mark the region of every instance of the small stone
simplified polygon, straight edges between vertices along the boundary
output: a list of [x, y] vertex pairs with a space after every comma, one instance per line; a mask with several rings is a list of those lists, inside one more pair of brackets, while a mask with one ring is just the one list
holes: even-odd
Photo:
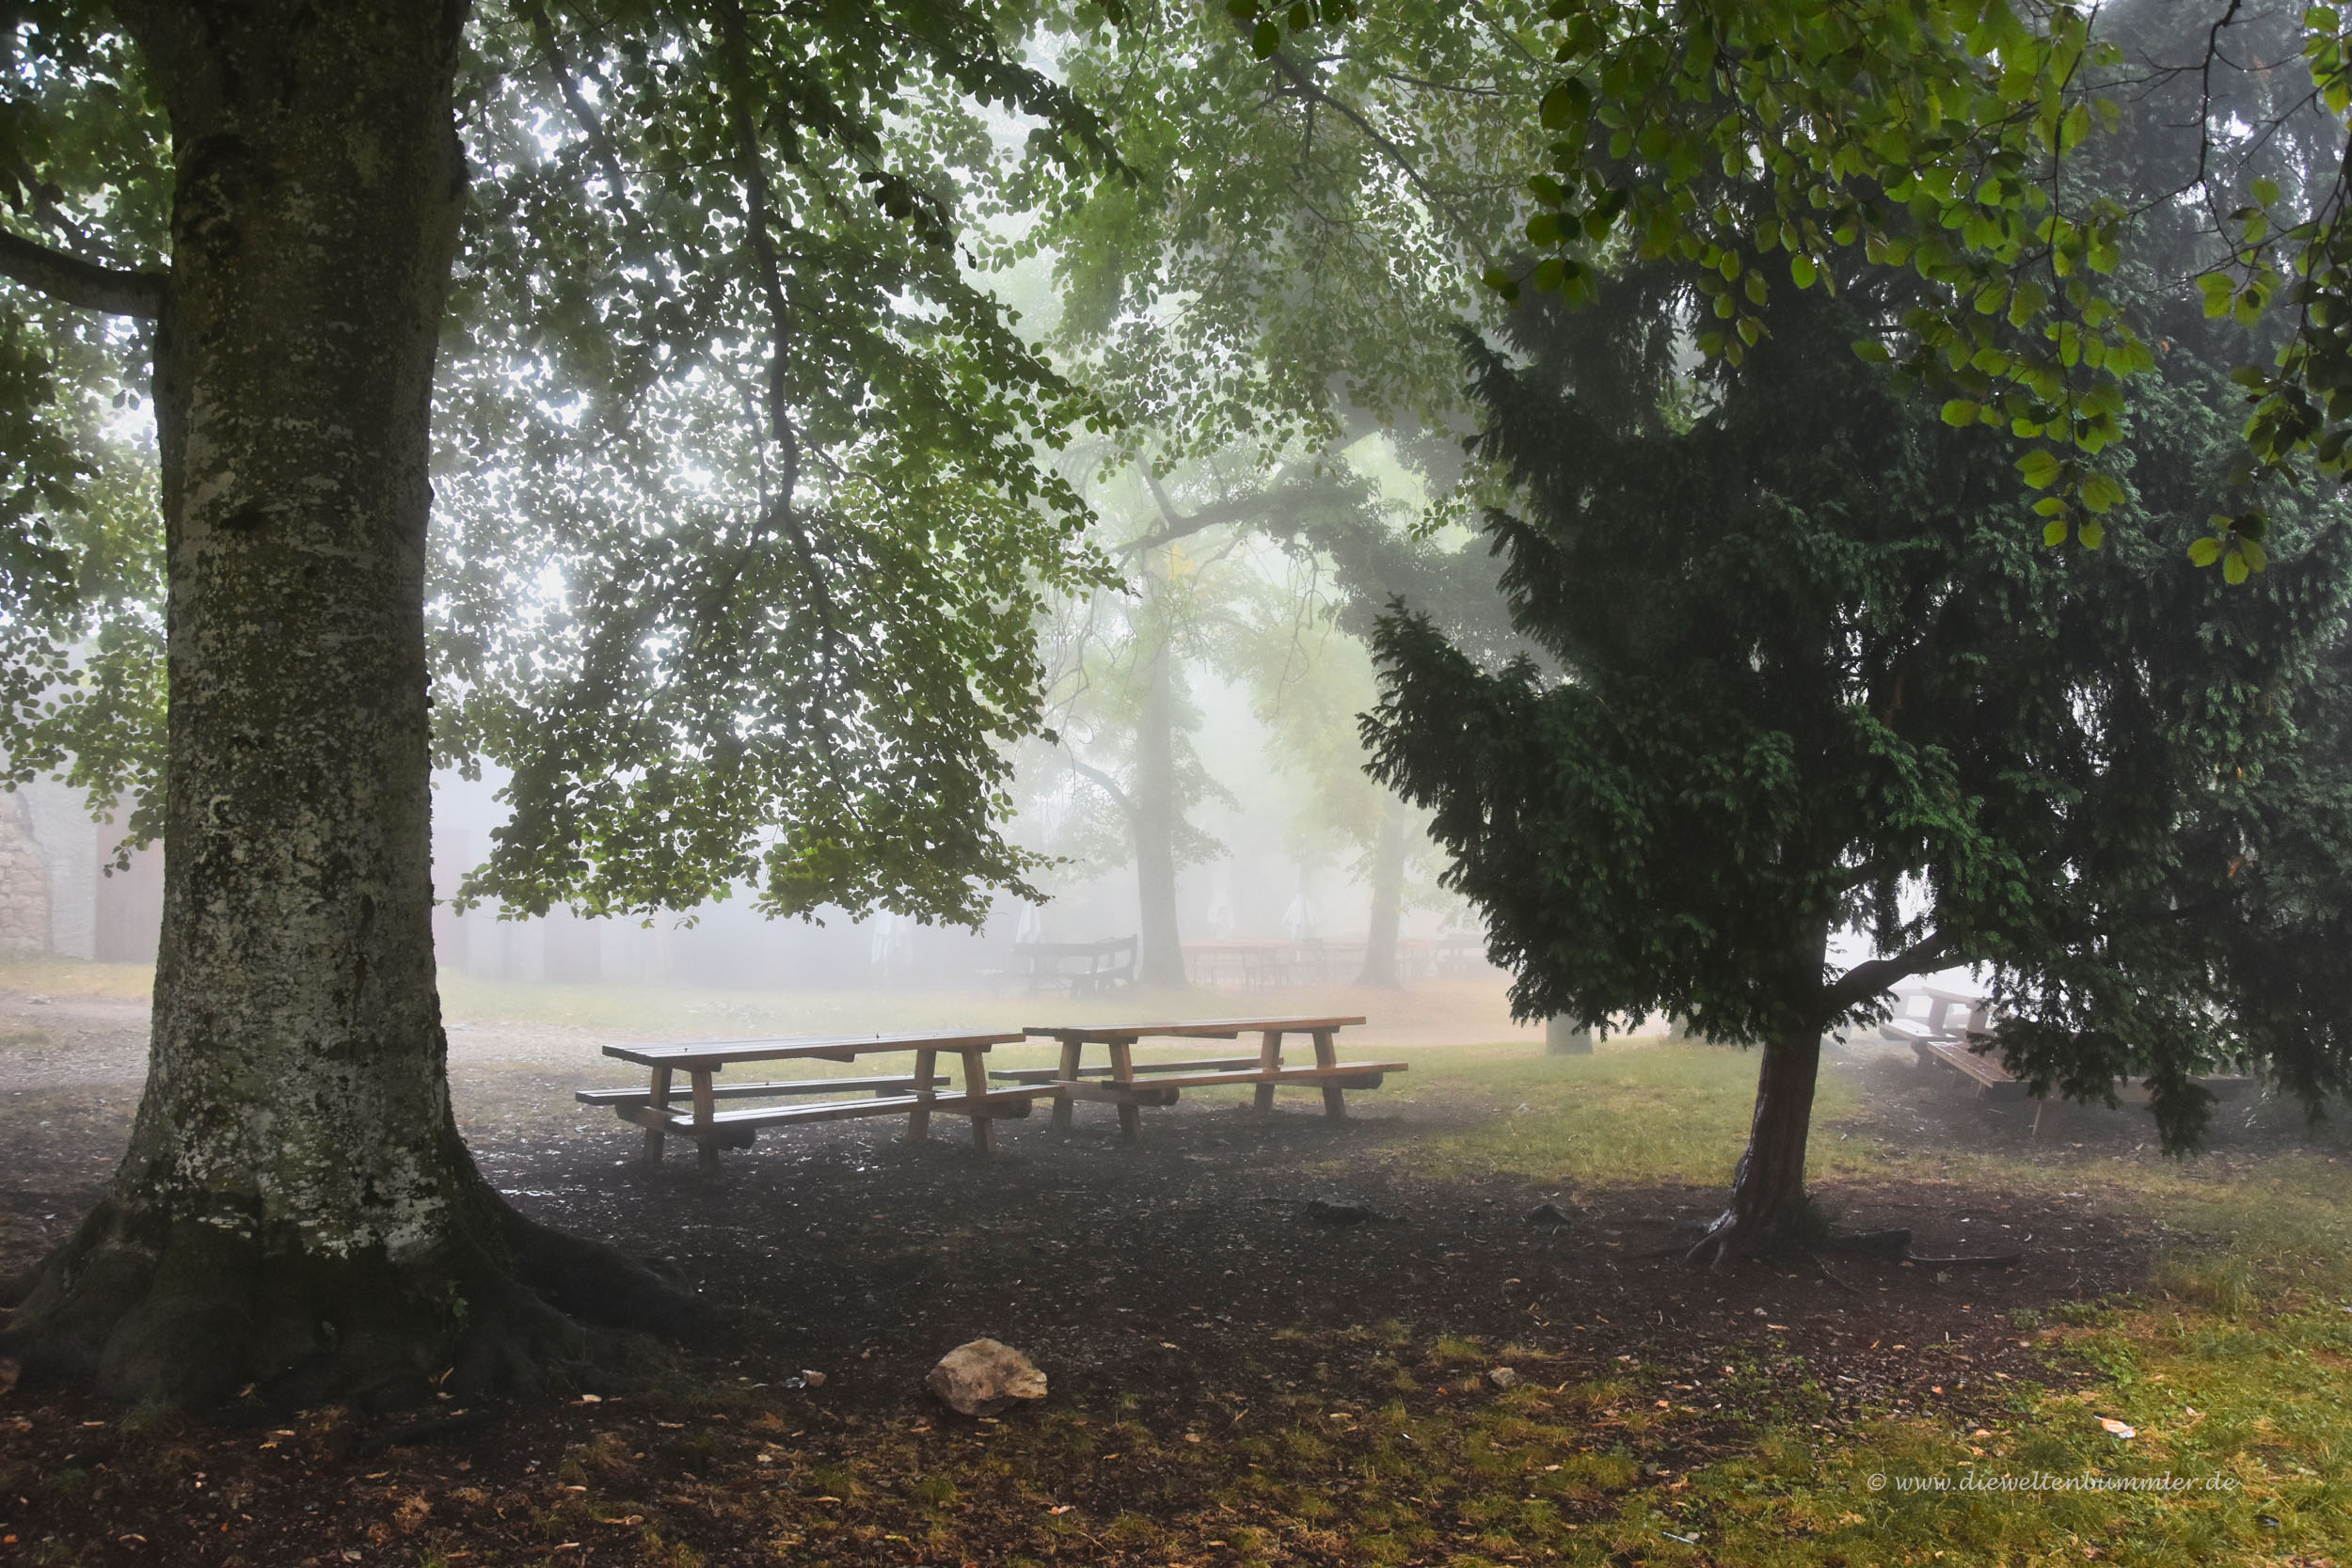
[[1047, 1392], [1047, 1377], [1023, 1353], [992, 1338], [979, 1338], [956, 1347], [932, 1367], [926, 1381], [932, 1392], [959, 1413], [975, 1416], [990, 1416], [1020, 1402], [1041, 1400]]
[[1507, 1390], [1518, 1386], [1524, 1379], [1510, 1366], [1499, 1366], [1489, 1370], [1486, 1375], [1488, 1383], [1500, 1390]]
[[803, 1369], [799, 1374], [805, 1386], [811, 1388], [821, 1387], [827, 1381], [827, 1374], [822, 1371]]
[[1386, 1218], [1361, 1200], [1341, 1196], [1327, 1196], [1309, 1199], [1304, 1206], [1306, 1216], [1317, 1224], [1330, 1226], [1352, 1226]]
[[1549, 1201], [1530, 1211], [1525, 1218], [1530, 1225], [1569, 1226], [1575, 1223], [1575, 1217], [1558, 1204]]

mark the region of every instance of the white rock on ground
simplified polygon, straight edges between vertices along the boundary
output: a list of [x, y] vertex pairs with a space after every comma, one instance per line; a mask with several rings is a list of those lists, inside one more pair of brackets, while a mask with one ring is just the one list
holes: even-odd
[[958, 1413], [976, 1416], [995, 1414], [1018, 1402], [1041, 1400], [1047, 1392], [1046, 1375], [1020, 1352], [993, 1338], [978, 1338], [954, 1348], [930, 1370], [927, 1380], [930, 1389]]

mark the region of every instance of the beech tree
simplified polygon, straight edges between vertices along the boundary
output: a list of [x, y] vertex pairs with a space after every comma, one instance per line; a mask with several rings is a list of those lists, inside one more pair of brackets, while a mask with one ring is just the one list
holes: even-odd
[[[982, 105], [1009, 106], [1063, 156], [1102, 155], [1091, 119], [1015, 56], [1023, 12], [927, 0], [879, 6], [454, 4], [65, 4], [12, 12], [0, 171], [13, 208], [0, 245], [10, 488], [5, 593], [10, 767], [45, 743], [102, 756], [108, 716], [138, 717], [88, 652], [109, 575], [87, 569], [121, 532], [74, 434], [93, 421], [70, 378], [94, 355], [147, 380], [157, 427], [167, 708], [162, 753], [115, 777], [145, 784], [166, 845], [166, 895], [148, 1089], [109, 1195], [41, 1269], [7, 1331], [9, 1353], [128, 1399], [200, 1402], [248, 1384], [287, 1401], [532, 1385], [584, 1354], [580, 1319], [680, 1328], [702, 1319], [697, 1303], [608, 1246], [561, 1236], [516, 1214], [476, 1172], [452, 1119], [430, 939], [429, 771], [435, 749], [512, 767], [516, 815], [474, 887], [522, 907], [674, 908], [749, 879], [778, 911], [826, 902], [968, 919], [1030, 863], [997, 835], [1005, 742], [1037, 724], [1036, 595], [1097, 576], [1076, 496], [1036, 459], [1083, 410], [962, 270], [955, 169], [994, 155]], [[428, 668], [427, 573], [440, 562]]]

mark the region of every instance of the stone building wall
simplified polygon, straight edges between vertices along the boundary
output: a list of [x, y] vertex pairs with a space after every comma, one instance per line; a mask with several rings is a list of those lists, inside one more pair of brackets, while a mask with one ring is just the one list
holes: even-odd
[[49, 951], [51, 926], [50, 878], [48, 864], [32, 837], [25, 802], [16, 792], [0, 793], [0, 954], [41, 954]]

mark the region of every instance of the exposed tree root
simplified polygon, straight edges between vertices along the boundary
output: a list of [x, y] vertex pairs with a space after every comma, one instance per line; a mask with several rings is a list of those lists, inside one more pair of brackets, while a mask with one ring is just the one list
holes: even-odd
[[2004, 1267], [2023, 1261], [2023, 1253], [1938, 1258], [1912, 1254], [1914, 1233], [1908, 1228], [1840, 1233], [1831, 1230], [1808, 1202], [1794, 1209], [1785, 1223], [1775, 1226], [1742, 1219], [1736, 1208], [1716, 1218], [1698, 1243], [1682, 1255], [1689, 1263], [1720, 1268], [1741, 1259], [1802, 1255], [1834, 1283], [1843, 1286], [1820, 1260], [1820, 1254], [1867, 1255], [1939, 1268]]
[[395, 1259], [380, 1249], [338, 1257], [300, 1248], [296, 1239], [260, 1237], [218, 1225], [142, 1212], [108, 1198], [41, 1267], [0, 1341], [33, 1374], [92, 1379], [103, 1393], [129, 1402], [202, 1407], [250, 1388], [273, 1404], [300, 1405], [344, 1399], [375, 1409], [416, 1404], [438, 1390], [471, 1397], [568, 1387], [596, 1372], [616, 1347], [587, 1325], [688, 1336], [713, 1324], [718, 1315], [697, 1299], [611, 1246], [561, 1235], [519, 1215], [485, 1186], [474, 1181], [468, 1224], [457, 1227], [457, 1239], [419, 1256]]

